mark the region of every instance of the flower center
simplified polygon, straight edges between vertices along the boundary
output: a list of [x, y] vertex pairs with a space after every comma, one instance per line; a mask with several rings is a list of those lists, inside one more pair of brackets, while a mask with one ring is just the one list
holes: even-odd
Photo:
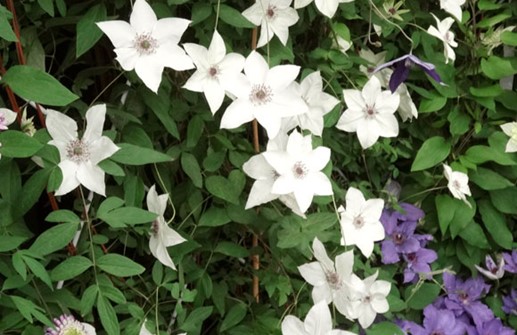
[[416, 258], [416, 253], [409, 253], [408, 255], [407, 253], [407, 257], [406, 255], [408, 262], [410, 262], [411, 263], [415, 261], [417, 257]]
[[461, 186], [460, 182], [458, 180], [454, 180], [452, 184], [452, 185], [455, 189], [460, 190]]
[[249, 96], [250, 101], [256, 106], [263, 105], [271, 101], [273, 96], [271, 88], [269, 86], [262, 84], [255, 84], [257, 85], [253, 85], [251, 92]]
[[402, 233], [398, 233], [394, 235], [393, 239], [394, 243], [398, 244], [402, 244], [403, 243], [405, 239], [404, 235], [400, 234]]
[[54, 319], [54, 329], [50, 328], [46, 328], [45, 335], [86, 335], [85, 329], [82, 323], [78, 321], [73, 317], [68, 315], [63, 315], [58, 319]]
[[469, 297], [468, 293], [461, 291], [458, 295], [459, 300], [464, 304], [468, 304], [469, 300], [468, 302]]
[[388, 12], [392, 15], [395, 15], [397, 13], [397, 9], [393, 7], [389, 8]]
[[375, 105], [369, 106], [371, 105], [366, 105], [366, 108], [364, 110], [366, 120], [367, 119], [374, 119], [377, 113], [375, 109]]
[[371, 298], [368, 294], [367, 296], [363, 297], [362, 302], [366, 304], [369, 304], [371, 302]]
[[331, 289], [338, 290], [341, 288], [342, 284], [342, 283], [339, 276], [336, 272], [326, 272], [325, 274], [327, 282], [331, 288]]
[[218, 68], [215, 66], [211, 66], [208, 71], [208, 75], [212, 78], [216, 78], [219, 72]]
[[412, 68], [416, 65], [415, 64], [411, 59], [407, 58], [404, 62], [404, 66], [407, 68]]
[[269, 20], [274, 19], [276, 15], [276, 11], [275, 13], [276, 8], [275, 6], [269, 5], [267, 10], [266, 11], [266, 15]]
[[295, 163], [292, 169], [293, 174], [296, 179], [304, 179], [306, 176], [308, 172], [308, 168], [307, 167], [303, 162], [299, 161]]
[[151, 227], [151, 231], [154, 236], [156, 236], [158, 234], [159, 230], [159, 223], [157, 219], [153, 221]]
[[153, 38], [150, 34], [139, 34], [135, 39], [133, 43], [135, 48], [140, 55], [149, 55], [155, 53], [157, 48], [158, 44], [157, 40]]
[[360, 215], [356, 217], [355, 217], [353, 221], [353, 223], [357, 230], [363, 227], [365, 223], [364, 219]]
[[77, 139], [71, 141], [67, 144], [66, 149], [67, 158], [72, 161], [76, 163], [80, 163], [89, 160], [90, 156], [90, 152], [87, 143], [85, 143], [81, 140]]

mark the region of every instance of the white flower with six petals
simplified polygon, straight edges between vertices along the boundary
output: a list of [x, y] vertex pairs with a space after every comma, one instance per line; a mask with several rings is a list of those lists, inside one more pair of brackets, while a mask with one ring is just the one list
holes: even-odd
[[164, 218], [164, 214], [167, 206], [168, 194], [158, 195], [154, 184], [149, 190], [146, 199], [148, 210], [159, 215], [152, 223], [151, 234], [149, 241], [149, 248], [154, 257], [158, 259], [162, 264], [175, 270], [176, 268], [166, 248], [187, 241], [173, 229], [168, 226]]
[[239, 126], [256, 118], [258, 122], [265, 128], [270, 139], [274, 138], [279, 133], [282, 122], [282, 118], [305, 113], [309, 110], [307, 105], [300, 96], [296, 94], [290, 86], [296, 78], [300, 70], [299, 66], [291, 65], [277, 65], [270, 69], [265, 59], [257, 51], [252, 51], [245, 61], [244, 74], [240, 73], [233, 77], [226, 80], [225, 85], [226, 90], [237, 98], [227, 107], [221, 121], [221, 128], [231, 129]]
[[105, 183], [104, 179], [105, 173], [97, 164], [103, 160], [113, 155], [120, 148], [114, 144], [112, 140], [102, 134], [106, 111], [106, 105], [102, 104], [91, 107], [86, 113], [86, 118], [87, 124], [86, 129], [81, 139], [78, 138], [77, 124], [73, 119], [62, 113], [48, 109], [46, 119], [47, 129], [52, 139], [48, 143], [55, 146], [59, 150], [61, 161], [58, 165], [63, 175], [63, 179], [61, 184], [54, 194], [59, 195], [63, 195], [68, 193], [81, 184], [91, 191], [105, 196]]
[[242, 55], [235, 53], [226, 54], [226, 48], [223, 40], [219, 33], [215, 31], [208, 49], [200, 45], [189, 43], [184, 44], [183, 46], [187, 53], [191, 58], [197, 69], [195, 73], [187, 80], [183, 87], [189, 90], [197, 92], [203, 92], [208, 102], [212, 114], [214, 114], [221, 106], [225, 96], [225, 91], [222, 84], [228, 76], [234, 76], [241, 72], [244, 66], [245, 59]]
[[356, 132], [360, 143], [364, 150], [375, 144], [379, 137], [394, 137], [398, 135], [399, 129], [398, 122], [394, 115], [395, 112], [399, 106], [400, 100], [398, 93], [393, 94], [389, 91], [381, 91], [381, 82], [373, 75], [364, 86], [362, 91], [350, 89], [343, 90], [344, 99], [348, 108], [344, 112], [338, 121], [336, 127], [341, 130], [348, 132]]
[[278, 175], [273, 184], [271, 192], [277, 194], [288, 194], [293, 193], [295, 199], [302, 213], [305, 213], [312, 201], [314, 195], [333, 195], [332, 186], [327, 176], [321, 170], [329, 163], [331, 153], [329, 148], [323, 147], [312, 148], [312, 140], [311, 135], [303, 136], [297, 131], [293, 131], [289, 137], [285, 151], [267, 151], [263, 153], [265, 159], [275, 170]]
[[337, 209], [341, 214], [340, 222], [342, 235], [342, 245], [356, 245], [366, 258], [371, 256], [374, 246], [374, 242], [385, 239], [385, 231], [380, 219], [384, 205], [384, 200], [380, 199], [373, 199], [365, 200], [361, 191], [351, 186], [346, 193], [346, 210], [341, 206]]
[[120, 20], [97, 22], [98, 27], [108, 36], [115, 48], [116, 58], [125, 71], [130, 71], [134, 69], [138, 76], [150, 90], [156, 93], [160, 84], [164, 67], [168, 67], [180, 71], [194, 68], [192, 61], [178, 45], [182, 35], [190, 24], [189, 20], [178, 18], [166, 18], [158, 20], [150, 5], [144, 0], [135, 0], [129, 23]]
[[276, 35], [284, 46], [286, 45], [289, 34], [288, 28], [296, 23], [299, 18], [297, 11], [293, 8], [290, 7], [292, 0], [256, 0], [255, 4], [254, 4], [243, 12], [242, 15], [257, 26], [261, 26], [260, 36], [256, 47], [264, 46], [266, 44]]

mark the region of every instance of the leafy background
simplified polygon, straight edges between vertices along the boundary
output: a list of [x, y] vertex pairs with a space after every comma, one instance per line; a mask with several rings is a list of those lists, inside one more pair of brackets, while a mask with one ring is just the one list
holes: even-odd
[[[325, 117], [324, 136], [313, 140], [332, 149], [332, 164], [325, 169], [332, 180], [335, 197], [317, 197], [306, 219], [298, 218], [277, 201], [251, 210], [243, 210], [252, 181], [242, 172], [242, 164], [254, 155], [252, 126], [247, 125], [234, 130], [219, 130], [221, 111], [213, 117], [203, 96], [181, 88], [192, 72], [165, 71], [158, 95], [148, 90], [132, 72], [123, 72], [115, 61], [111, 43], [93, 23], [113, 19], [127, 20], [132, 9], [129, 0], [99, 1], [27, 0], [14, 3], [21, 44], [12, 28], [12, 0], [0, 7], [0, 27], [3, 88], [0, 102], [7, 108], [24, 110], [35, 119], [36, 132], [32, 138], [21, 133], [18, 125], [0, 134], [0, 285], [0, 333], [40, 334], [52, 318], [68, 312], [95, 326], [100, 334], [136, 334], [145, 318], [151, 330], [158, 323], [162, 332], [197, 334], [278, 334], [283, 316], [291, 313], [303, 318], [311, 306], [310, 289], [300, 276], [296, 267], [312, 259], [310, 244], [316, 235], [333, 255], [340, 251], [340, 232], [333, 201], [340, 205], [349, 186], [358, 187], [368, 196], [391, 200], [383, 189], [390, 179], [402, 184], [401, 200], [420, 205], [427, 215], [417, 230], [435, 236], [431, 246], [440, 255], [432, 270], [452, 269], [465, 278], [473, 275], [486, 254], [495, 254], [515, 247], [517, 156], [503, 152], [508, 139], [498, 125], [514, 120], [517, 109], [515, 89], [503, 90], [498, 80], [517, 73], [517, 57], [504, 57], [502, 45], [491, 48], [486, 42], [490, 36], [508, 46], [517, 46], [517, 33], [506, 32], [498, 36], [494, 28], [515, 25], [517, 7], [510, 2], [468, 1], [463, 8], [463, 23], [453, 25], [458, 43], [456, 63], [445, 64], [441, 42], [424, 32], [434, 21], [429, 12], [444, 14], [437, 1], [404, 1], [403, 21], [396, 21], [383, 10], [383, 0], [343, 3], [331, 21], [320, 14], [313, 4], [298, 11], [301, 19], [290, 30], [290, 38], [285, 48], [276, 38], [259, 52], [269, 57], [269, 64], [292, 63], [302, 66], [302, 77], [317, 69], [325, 79], [325, 90], [342, 101], [342, 88], [361, 87], [367, 79], [358, 66], [368, 64], [358, 55], [361, 48], [387, 52], [386, 61], [410, 52], [435, 65], [446, 86], [428, 80], [423, 72], [412, 71], [407, 84], [419, 111], [418, 119], [400, 124], [400, 135], [393, 139], [382, 139], [369, 150], [362, 150], [354, 134], [343, 133], [334, 127], [345, 106], [343, 102]], [[108, 123], [104, 132], [123, 149], [101, 164], [107, 175], [107, 198], [73, 192], [56, 200], [50, 193], [60, 184], [59, 157], [39, 117], [37, 108], [26, 99], [60, 111], [80, 121], [89, 105], [102, 102], [108, 105]], [[193, 20], [182, 41], [208, 46], [215, 26], [226, 41], [227, 49], [247, 56], [251, 50], [253, 25], [240, 14], [252, 2], [203, 0], [150, 1], [159, 18], [175, 16]], [[421, 310], [441, 293], [440, 279], [403, 286], [401, 265], [381, 267], [380, 278], [391, 281], [390, 311], [366, 333], [371, 335], [397, 331], [392, 322], [396, 316], [421, 321]], [[175, 208], [169, 207], [165, 218], [173, 218], [171, 226], [189, 241], [169, 249], [179, 271], [166, 269], [149, 254], [148, 237], [153, 214], [145, 211], [145, 188], [155, 183], [170, 196]], [[471, 208], [448, 195], [441, 162], [468, 173], [472, 192]], [[515, 277], [505, 276], [485, 299], [496, 315], [517, 328], [517, 318], [503, 315], [500, 296], [517, 284]], [[356, 256], [356, 270], [366, 276], [381, 266], [379, 247], [368, 261]], [[75, 249], [68, 245], [85, 216], [83, 200], [89, 203], [88, 224]], [[338, 36], [354, 43], [346, 55], [335, 47]], [[358, 327], [337, 314], [335, 321], [342, 328], [358, 332]], [[252, 255], [260, 256], [260, 270], [254, 269]], [[265, 148], [267, 136], [259, 130], [260, 147]], [[42, 157], [44, 169], [30, 159], [34, 156]], [[253, 291], [254, 275], [259, 279], [258, 296]], [[383, 28], [380, 37], [374, 33], [372, 23]], [[55, 289], [59, 280], [65, 280], [63, 289]], [[403, 37], [403, 30], [414, 42]]]

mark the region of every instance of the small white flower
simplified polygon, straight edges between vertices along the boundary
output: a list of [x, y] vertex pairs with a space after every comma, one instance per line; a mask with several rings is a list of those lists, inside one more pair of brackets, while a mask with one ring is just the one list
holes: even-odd
[[443, 19], [445, 20], [440, 21], [435, 15], [431, 13], [431, 14], [435, 19], [438, 27], [430, 26], [427, 31], [431, 35], [439, 39], [443, 42], [444, 46], [444, 50], [445, 62], [446, 64], [450, 60], [454, 62], [455, 60], [455, 53], [453, 49], [458, 46], [457, 42], [454, 40], [455, 36], [453, 32], [449, 30], [454, 22], [454, 19], [450, 17]]
[[235, 53], [226, 54], [226, 48], [223, 40], [219, 33], [215, 31], [208, 49], [200, 45], [189, 43], [183, 45], [187, 53], [191, 58], [197, 69], [195, 73], [190, 77], [183, 87], [189, 90], [199, 92], [203, 92], [208, 102], [213, 115], [221, 106], [225, 96], [225, 91], [221, 83], [229, 76], [234, 76], [241, 72], [244, 66], [245, 59], [242, 55]]
[[451, 167], [446, 164], [443, 164], [444, 170], [444, 175], [448, 181], [448, 185], [447, 186], [453, 197], [461, 200], [466, 203], [470, 207], [472, 206], [466, 198], [466, 195], [470, 196], [471, 194], [468, 184], [469, 179], [467, 174], [457, 171], [452, 171]]
[[505, 152], [517, 152], [517, 122], [510, 122], [504, 124], [500, 126], [504, 133], [510, 137], [509, 141], [507, 143], [505, 148]]
[[344, 112], [338, 121], [336, 127], [341, 130], [348, 132], [356, 132], [360, 143], [363, 149], [368, 148], [377, 142], [379, 137], [394, 137], [398, 135], [399, 129], [398, 122], [394, 115], [395, 112], [399, 106], [400, 100], [398, 93], [393, 94], [389, 91], [381, 91], [381, 84], [376, 76], [372, 76], [366, 84], [362, 91], [350, 89], [343, 90], [344, 99], [348, 108]]
[[6, 108], [0, 108], [0, 131], [7, 130], [9, 125], [13, 123], [16, 119], [17, 114], [14, 112]]
[[462, 20], [462, 13], [461, 6], [467, 1], [465, 0], [440, 0], [440, 8], [444, 10], [454, 16], [457, 20], [461, 22]]
[[[352, 42], [347, 40], [340, 36], [336, 36], [337, 47], [337, 49], [346, 55], [346, 53], [352, 46]], [[333, 42], [333, 47], [336, 47], [336, 46]]]
[[358, 247], [365, 257], [370, 257], [373, 251], [374, 246], [374, 242], [383, 240], [385, 236], [385, 232], [380, 219], [384, 205], [384, 200], [380, 199], [372, 199], [366, 200], [360, 190], [350, 187], [347, 192], [346, 197], [346, 211], [341, 205], [338, 211], [342, 213], [340, 221], [342, 236], [342, 244], [347, 246], [354, 245]]
[[194, 68], [192, 61], [178, 45], [182, 35], [190, 24], [189, 20], [178, 18], [166, 18], [158, 20], [150, 5], [144, 0], [135, 0], [129, 23], [121, 20], [97, 22], [98, 27], [108, 36], [115, 48], [116, 58], [124, 70], [129, 71], [133, 70], [149, 89], [156, 93], [160, 84], [164, 67], [168, 67], [180, 71]]
[[274, 138], [279, 132], [282, 122], [282, 118], [305, 113], [308, 109], [307, 105], [300, 96], [289, 87], [295, 80], [300, 70], [299, 66], [291, 65], [278, 65], [270, 69], [265, 59], [257, 51], [252, 51], [245, 61], [244, 74], [240, 73], [236, 76], [226, 80], [224, 84], [227, 91], [237, 98], [228, 106], [221, 120], [221, 128], [231, 129], [239, 126], [256, 118], [258, 122], [265, 128], [270, 139]]
[[49, 327], [45, 330], [45, 335], [96, 335], [96, 331], [94, 327], [87, 323], [82, 323], [76, 320], [73, 316], [69, 315], [61, 315], [60, 317], [53, 320], [54, 324], [53, 328]]
[[312, 150], [312, 140], [311, 135], [303, 136], [298, 131], [294, 131], [289, 137], [286, 149], [285, 151], [267, 151], [263, 153], [264, 157], [269, 164], [274, 168], [278, 175], [272, 186], [272, 193], [281, 194], [293, 194], [302, 213], [306, 212], [310, 205], [314, 195], [333, 195], [332, 187], [329, 179], [321, 170], [326, 166], [330, 159], [330, 149], [325, 147], [319, 147]]
[[304, 279], [313, 286], [312, 295], [314, 303], [324, 301], [328, 304], [333, 302], [340, 313], [346, 316], [348, 315], [348, 286], [344, 283], [348, 282], [352, 273], [354, 260], [353, 251], [348, 251], [336, 256], [335, 263], [330, 260], [322, 243], [316, 237], [312, 244], [314, 255], [317, 261], [300, 265], [298, 269]]
[[176, 268], [166, 248], [172, 246], [182, 243], [186, 240], [174, 230], [167, 225], [164, 218], [164, 214], [167, 206], [168, 194], [158, 195], [154, 184], [148, 191], [146, 202], [149, 211], [158, 214], [158, 217], [153, 221], [151, 230], [152, 230], [149, 242], [149, 248], [154, 257], [158, 259], [162, 264], [175, 270]]
[[323, 301], [321, 301], [313, 306], [309, 311], [304, 321], [304, 322], [294, 316], [289, 315], [285, 317], [281, 324], [282, 334], [285, 335], [354, 335], [356, 334], [344, 330], [332, 329], [332, 319], [330, 311], [327, 304]]
[[284, 46], [286, 45], [289, 34], [288, 28], [296, 23], [299, 18], [297, 11], [293, 8], [290, 7], [292, 0], [256, 0], [255, 4], [254, 4], [243, 12], [242, 15], [257, 26], [261, 26], [260, 36], [256, 47], [264, 46], [266, 44], [276, 35]]
[[476, 269], [486, 277], [492, 280], [499, 280], [504, 276], [505, 270], [504, 268], [505, 264], [504, 258], [500, 255], [497, 257], [498, 261], [497, 265], [494, 260], [490, 255], [486, 255], [485, 260], [486, 269], [482, 268], [475, 264]]
[[362, 328], [368, 328], [373, 322], [377, 314], [386, 313], [389, 309], [389, 305], [386, 298], [390, 291], [392, 285], [388, 282], [383, 280], [376, 280], [378, 273], [377, 271], [376, 273], [362, 280], [354, 274], [352, 274], [349, 284], [350, 288], [350, 314], [353, 319], [357, 319]]
[[[315, 0], [316, 6], [321, 13], [331, 19], [335, 14], [337, 10], [340, 3], [349, 3], [354, 0]], [[294, 8], [298, 9], [305, 7], [310, 4], [313, 0], [295, 0], [294, 4]]]
[[102, 104], [91, 107], [86, 113], [86, 129], [81, 139], [78, 138], [77, 123], [71, 118], [62, 113], [47, 109], [47, 115], [46, 119], [47, 129], [52, 139], [48, 143], [57, 147], [60, 154], [61, 161], [58, 165], [62, 172], [63, 176], [63, 181], [55, 193], [57, 195], [63, 195], [68, 193], [80, 185], [85, 186], [89, 190], [104, 196], [105, 190], [104, 172], [97, 164], [103, 160], [113, 155], [120, 148], [114, 144], [112, 140], [102, 134], [106, 111], [106, 105]]
[[308, 112], [289, 118], [286, 128], [288, 130], [292, 129], [298, 126], [302, 129], [308, 130], [313, 134], [317, 136], [321, 136], [324, 128], [324, 116], [332, 110], [340, 101], [328, 93], [323, 92], [323, 81], [319, 71], [316, 71], [306, 76], [300, 84], [296, 83], [292, 84], [294, 89], [302, 98], [306, 103], [308, 107]]

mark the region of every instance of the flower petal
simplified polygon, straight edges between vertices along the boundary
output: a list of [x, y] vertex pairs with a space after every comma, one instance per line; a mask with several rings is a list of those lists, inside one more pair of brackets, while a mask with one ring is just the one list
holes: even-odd
[[158, 195], [155, 184], [153, 184], [150, 188], [147, 194], [146, 201], [147, 207], [150, 212], [157, 214], [162, 217], [165, 212], [167, 206], [168, 194], [166, 194]]
[[213, 64], [219, 63], [225, 57], [226, 53], [226, 47], [223, 39], [216, 29], [213, 34], [211, 42], [209, 46], [208, 52], [209, 58], [209, 62]]
[[157, 93], [160, 84], [162, 79], [162, 73], [165, 66], [160, 62], [155, 61], [153, 57], [141, 57], [138, 61], [135, 66], [135, 71], [138, 76], [147, 87], [153, 92]]
[[90, 155], [90, 160], [93, 165], [96, 165], [103, 160], [112, 156], [116, 152], [120, 149], [119, 147], [114, 144], [112, 140], [105, 136], [102, 136], [101, 138], [94, 142], [89, 145]]
[[157, 18], [153, 10], [149, 4], [144, 0], [136, 0], [133, 6], [133, 10], [130, 16], [130, 23], [133, 29], [139, 34], [151, 33], [154, 27], [157, 22]]
[[264, 83], [267, 75], [268, 75], [269, 67], [266, 61], [262, 55], [255, 51], [252, 51], [245, 61], [244, 68], [244, 72], [247, 77], [252, 84], [260, 84]]
[[119, 20], [112, 21], [96, 22], [97, 26], [106, 34], [115, 48], [133, 48], [134, 40], [136, 36], [136, 32], [135, 31], [128, 22]]
[[253, 184], [249, 194], [247, 202], [244, 209], [248, 209], [277, 199], [280, 195], [272, 193], [272, 188], [274, 181], [271, 177], [271, 179], [261, 180], [256, 180]]
[[166, 247], [163, 244], [161, 240], [153, 235], [152, 234], [149, 240], [149, 247], [151, 252], [153, 256], [159, 260], [162, 264], [174, 270], [176, 270], [176, 268], [168, 252]]
[[164, 18], [157, 21], [152, 32], [152, 36], [158, 41], [159, 45], [169, 43], [177, 45], [180, 41], [181, 37], [188, 27], [191, 21], [181, 18]]
[[204, 94], [206, 98], [210, 108], [211, 114], [215, 114], [221, 106], [224, 100], [225, 96], [225, 91], [220, 85], [217, 80], [213, 79], [207, 79], [204, 84]]
[[48, 109], [47, 112], [46, 123], [47, 129], [49, 133], [53, 140], [67, 143], [74, 140], [78, 139], [77, 127], [77, 123], [73, 119], [66, 115], [62, 113], [52, 110]]
[[86, 118], [86, 129], [83, 135], [82, 140], [85, 142], [93, 142], [99, 139], [102, 135], [106, 112], [106, 104], [100, 104], [90, 107], [87, 111], [85, 116]]
[[298, 270], [306, 282], [313, 286], [320, 286], [327, 282], [326, 275], [319, 262], [313, 262], [307, 263], [302, 265], [298, 267]]
[[89, 161], [87, 161], [81, 164], [80, 164], [76, 175], [79, 182], [84, 186], [91, 191], [103, 196], [105, 196], [105, 182], [104, 178], [105, 174], [103, 170], [96, 165], [94, 165]]
[[309, 311], [304, 322], [305, 328], [309, 334], [320, 335], [326, 335], [332, 328], [332, 320], [329, 308], [325, 301], [321, 301], [313, 306]]
[[252, 121], [254, 118], [252, 107], [249, 102], [241, 98], [238, 98], [229, 105], [223, 115], [220, 124], [220, 128], [225, 129], [231, 129], [236, 128], [240, 126], [245, 123]]
[[76, 173], [78, 169], [78, 165], [74, 162], [67, 160], [63, 160], [58, 165], [62, 173], [63, 179], [60, 186], [55, 192], [56, 196], [64, 195], [70, 192], [80, 185], [80, 183], [76, 176]]
[[281, 326], [282, 332], [283, 335], [304, 335], [308, 334], [305, 330], [304, 325], [301, 320], [293, 316], [289, 315], [287, 316], [286, 316], [282, 322]]

